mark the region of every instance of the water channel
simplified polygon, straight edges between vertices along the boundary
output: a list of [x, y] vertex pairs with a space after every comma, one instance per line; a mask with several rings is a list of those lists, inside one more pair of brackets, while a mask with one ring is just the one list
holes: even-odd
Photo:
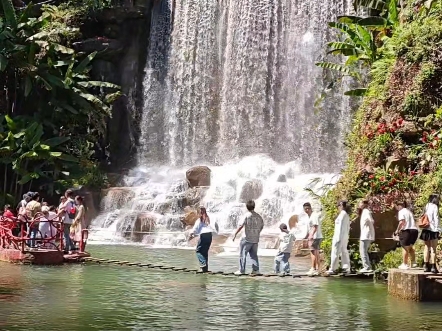
[[[239, 278], [227, 276], [201, 275], [135, 267], [89, 264], [54, 267], [22, 266], [2, 263], [0, 277], [0, 330], [67, 330], [71, 331], [104, 330], [306, 330], [395, 330], [442, 330], [440, 319], [441, 304], [402, 301], [388, 296], [385, 285], [366, 280], [314, 278], [291, 279], [285, 278]], [[130, 245], [95, 245], [88, 248], [94, 256], [141, 262], [148, 262], [187, 267], [197, 266], [193, 250], [163, 249], [148, 249], [142, 246]], [[237, 256], [226, 256], [222, 254], [211, 256], [211, 270], [236, 271]], [[272, 264], [272, 257], [261, 257], [262, 271], [270, 272]], [[306, 261], [294, 261], [296, 271], [307, 270]]]

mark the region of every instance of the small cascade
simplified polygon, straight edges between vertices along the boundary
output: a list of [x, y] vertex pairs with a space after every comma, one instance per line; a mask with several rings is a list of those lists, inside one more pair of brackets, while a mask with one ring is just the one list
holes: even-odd
[[[278, 164], [269, 157], [261, 154], [244, 158], [240, 162], [211, 167], [211, 183], [209, 187], [189, 187], [185, 175], [187, 169], [164, 168], [146, 168], [134, 169], [125, 180], [125, 185], [137, 182], [137, 186], [118, 187], [107, 190], [102, 201], [102, 213], [94, 220], [91, 237], [94, 240], [110, 239], [115, 240], [130, 240], [158, 246], [188, 246], [184, 231], [192, 225], [196, 217], [189, 223], [186, 217], [192, 214], [197, 215], [199, 205], [204, 204], [212, 220], [218, 222], [220, 235], [231, 236], [246, 211], [245, 202], [252, 199], [256, 201], [256, 211], [262, 215], [265, 225], [264, 234], [273, 236], [279, 233], [278, 227], [281, 222], [288, 223], [290, 217], [303, 214], [302, 203], [309, 201], [319, 206], [306, 189], [310, 188], [317, 193], [334, 183], [339, 178], [334, 174], [302, 175], [296, 162], [290, 162], [286, 164]], [[274, 238], [270, 238], [262, 243], [268, 248], [275, 248]], [[225, 245], [229, 245], [228, 240]]]

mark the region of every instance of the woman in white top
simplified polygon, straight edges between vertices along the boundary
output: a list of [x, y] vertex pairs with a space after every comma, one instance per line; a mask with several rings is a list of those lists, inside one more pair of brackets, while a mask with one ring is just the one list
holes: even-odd
[[439, 198], [437, 194], [433, 194], [429, 196], [429, 201], [425, 208], [425, 214], [427, 215], [430, 225], [428, 228], [422, 230], [420, 238], [424, 241], [425, 245], [424, 252], [424, 258], [425, 272], [439, 273], [436, 266], [436, 253], [437, 245], [439, 238]]
[[330, 269], [326, 272], [329, 274], [334, 274], [338, 268], [339, 264], [339, 257], [341, 257], [342, 268], [343, 268], [345, 273], [350, 273], [350, 262], [349, 253], [347, 249], [349, 236], [350, 224], [350, 218], [347, 211], [347, 201], [341, 201], [338, 205], [339, 214], [335, 221], [334, 233], [332, 242], [331, 261]]
[[370, 260], [368, 251], [371, 244], [375, 239], [374, 220], [371, 212], [368, 206], [368, 201], [365, 200], [360, 203], [359, 207], [360, 221], [360, 254], [362, 262], [363, 268], [358, 272], [362, 273], [366, 273], [373, 272]]
[[205, 207], [200, 207], [200, 218], [196, 222], [193, 228], [190, 238], [192, 238], [197, 235], [199, 235], [199, 240], [196, 249], [196, 254], [200, 264], [200, 272], [208, 272], [208, 254], [212, 241], [212, 233], [217, 231], [211, 226], [211, 222], [209, 217], [207, 214]]
[[[415, 258], [415, 251], [413, 247], [418, 237], [418, 232], [412, 212], [408, 209], [405, 202], [396, 202], [396, 208], [398, 211], [398, 219], [399, 223], [395, 234], [399, 236], [399, 240], [401, 245], [403, 249], [403, 263], [399, 267], [399, 269], [409, 269], [411, 265], [411, 267], [416, 267]], [[407, 263], [410, 256], [410, 264]]]

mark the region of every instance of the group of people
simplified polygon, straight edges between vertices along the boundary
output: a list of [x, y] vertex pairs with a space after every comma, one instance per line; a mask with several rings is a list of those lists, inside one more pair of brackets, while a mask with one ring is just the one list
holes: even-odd
[[[425, 243], [424, 254], [424, 272], [438, 273], [436, 257], [436, 251], [439, 238], [439, 195], [432, 194], [424, 209], [424, 213], [417, 225], [413, 214], [407, 207], [406, 203], [401, 201], [395, 203], [398, 225], [394, 234], [403, 249], [403, 260], [400, 269], [417, 268], [414, 246], [419, 236], [419, 228], [421, 229], [420, 238]], [[306, 238], [296, 238], [295, 232], [296, 224], [290, 231], [286, 224], [280, 224], [279, 247], [274, 262], [274, 273], [290, 273], [290, 265], [289, 261], [295, 239], [307, 239], [311, 258], [311, 267], [307, 274], [311, 276], [319, 275], [321, 270], [320, 247], [323, 239], [322, 228], [322, 215], [318, 212], [314, 212], [310, 203], [306, 201], [303, 205], [304, 212], [308, 217], [308, 233]], [[234, 242], [239, 233], [244, 229], [240, 244], [240, 253], [239, 270], [234, 274], [244, 274], [246, 267], [246, 257], [250, 257], [252, 264], [252, 274], [259, 274], [258, 246], [261, 232], [264, 227], [263, 219], [255, 210], [255, 202], [251, 200], [246, 203], [247, 212], [242, 219], [233, 237]], [[339, 213], [334, 222], [334, 231], [332, 240], [331, 259], [327, 274], [334, 274], [338, 272], [340, 264], [343, 273], [350, 273], [350, 258], [348, 247], [351, 220], [349, 214], [347, 201], [339, 201], [338, 206]], [[369, 273], [373, 272], [368, 250], [375, 239], [375, 223], [369, 205], [369, 201], [360, 201], [358, 208], [360, 231], [360, 240], [359, 249], [362, 267], [358, 272], [362, 273]], [[201, 214], [191, 231], [190, 238], [200, 235], [196, 250], [202, 273], [208, 271], [208, 254], [212, 240], [212, 233], [218, 233], [217, 223], [211, 221], [205, 208], [201, 207]]]
[[[41, 201], [39, 192], [29, 192], [23, 195], [23, 199], [19, 203], [14, 211], [10, 205], [5, 205], [3, 216], [5, 221], [12, 220], [16, 222], [17, 226], [13, 231], [13, 235], [19, 235], [21, 231], [21, 224], [26, 224], [26, 234], [22, 234], [29, 238], [26, 245], [32, 250], [38, 247], [43, 248], [51, 248], [57, 241], [56, 235], [60, 226], [63, 226], [64, 252], [70, 254], [78, 250], [77, 246], [82, 239], [82, 233], [86, 226], [86, 211], [83, 202], [83, 197], [79, 196], [74, 197], [74, 192], [68, 189], [60, 199], [58, 207]], [[38, 246], [39, 242], [44, 243]]]

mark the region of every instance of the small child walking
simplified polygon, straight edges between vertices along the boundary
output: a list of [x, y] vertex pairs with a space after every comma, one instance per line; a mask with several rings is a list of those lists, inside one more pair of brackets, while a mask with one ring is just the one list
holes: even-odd
[[286, 224], [280, 224], [281, 233], [279, 237], [279, 242], [280, 240], [278, 252], [275, 258], [275, 262], [274, 271], [275, 273], [279, 273], [282, 268], [282, 273], [286, 274], [290, 274], [290, 267], [289, 260], [295, 238], [293, 234], [289, 232]]

